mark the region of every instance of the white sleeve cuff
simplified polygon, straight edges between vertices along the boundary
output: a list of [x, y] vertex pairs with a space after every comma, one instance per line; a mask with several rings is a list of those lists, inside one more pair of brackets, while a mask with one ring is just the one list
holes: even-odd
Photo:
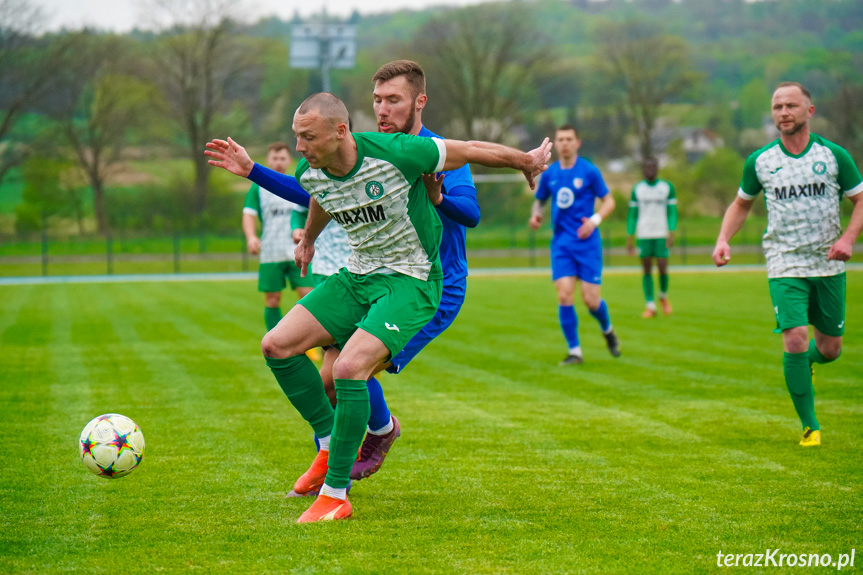
[[844, 192], [845, 197], [851, 197], [856, 195], [863, 191], [863, 182], [862, 182], [853, 188]]
[[248, 207], [244, 207], [243, 209], [243, 213], [246, 214], [250, 214], [256, 216], [258, 216], [258, 211], [253, 208]]
[[434, 170], [435, 173], [443, 171], [443, 168], [446, 161], [446, 146], [444, 140], [439, 138], [431, 138], [438, 147], [439, 155], [439, 161], [437, 165]]
[[738, 197], [739, 197], [746, 200], [754, 200], [757, 196], [748, 194], [741, 188], [739, 188], [737, 193]]

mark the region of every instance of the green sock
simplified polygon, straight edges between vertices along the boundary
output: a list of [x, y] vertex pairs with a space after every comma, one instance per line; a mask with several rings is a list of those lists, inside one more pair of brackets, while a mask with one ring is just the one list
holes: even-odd
[[821, 364], [830, 363], [837, 360], [841, 355], [841, 350], [840, 355], [833, 359], [828, 359], [819, 352], [821, 351], [818, 350], [814, 339], [811, 339], [809, 345], [808, 358], [810, 363], [816, 363]]
[[314, 363], [304, 354], [281, 359], [265, 357], [267, 363], [285, 394], [300, 414], [311, 426], [318, 437], [325, 437], [331, 434], [333, 428], [334, 414], [332, 407], [326, 395], [320, 375]]
[[282, 317], [282, 313], [280, 307], [273, 308], [269, 307], [265, 307], [264, 318], [265, 324], [268, 331], [271, 330], [278, 324]]
[[659, 274], [660, 292], [662, 294], [667, 294], [669, 285], [669, 274]]
[[643, 274], [643, 288], [645, 299], [648, 303], [654, 301], [654, 288], [653, 279], [651, 274]]
[[796, 353], [789, 353], [785, 352], [783, 360], [784, 372], [787, 387], [798, 415], [804, 428], [808, 426], [812, 430], [819, 430], [820, 427], [815, 415], [814, 402], [814, 389], [812, 383], [808, 352]]
[[367, 382], [362, 380], [335, 379], [335, 385], [337, 400], [335, 414], [335, 421], [332, 432], [328, 462], [328, 471], [325, 482], [329, 486], [335, 488], [343, 488], [347, 487], [351, 470], [364, 435], [370, 414], [369, 396]]

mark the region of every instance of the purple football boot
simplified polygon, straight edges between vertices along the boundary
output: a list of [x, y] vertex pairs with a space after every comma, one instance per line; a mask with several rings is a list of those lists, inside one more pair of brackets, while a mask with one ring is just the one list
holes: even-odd
[[392, 416], [393, 428], [390, 432], [384, 435], [374, 435], [367, 432], [362, 443], [358, 457], [353, 465], [350, 477], [354, 480], [358, 480], [366, 478], [378, 471], [381, 467], [386, 457], [394, 442], [400, 435], [400, 425], [395, 416]]

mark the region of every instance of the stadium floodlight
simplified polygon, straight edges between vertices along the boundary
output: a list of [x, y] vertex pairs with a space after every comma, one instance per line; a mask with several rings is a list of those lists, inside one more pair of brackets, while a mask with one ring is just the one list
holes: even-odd
[[355, 66], [356, 48], [356, 26], [346, 24], [328, 24], [325, 17], [321, 23], [295, 24], [292, 29], [290, 53], [290, 66], [294, 68], [311, 69], [319, 68], [322, 72], [323, 92], [330, 92], [329, 69], [350, 69]]

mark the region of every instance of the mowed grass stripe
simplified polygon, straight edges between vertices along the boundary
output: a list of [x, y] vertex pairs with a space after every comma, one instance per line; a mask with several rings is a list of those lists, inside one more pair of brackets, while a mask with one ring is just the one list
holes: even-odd
[[[846, 552], [859, 535], [860, 482], [859, 461], [859, 347], [850, 331], [842, 361], [819, 369], [819, 416], [826, 427], [824, 448], [807, 452], [796, 446], [798, 424], [781, 380], [781, 339], [774, 335], [764, 276], [730, 274], [673, 278], [674, 317], [642, 321], [640, 285], [610, 278], [603, 289], [625, 349], [618, 361], [609, 357], [594, 320], [578, 307], [587, 364], [570, 369], [555, 366], [564, 353], [553, 289], [546, 277], [471, 279], [468, 303], [453, 328], [430, 346], [402, 375], [381, 377], [391, 406], [405, 428], [381, 473], [355, 485], [352, 495], [357, 521], [299, 528], [292, 523], [310, 501], [283, 499], [283, 494], [314, 455], [310, 432], [287, 402], [260, 357], [261, 300], [252, 283], [93, 286], [84, 292], [57, 285], [67, 299], [30, 287], [0, 288], [0, 298], [26, 308], [49, 296], [64, 304], [36, 315], [31, 325], [53, 323], [66, 353], [81, 355], [69, 385], [81, 387], [79, 406], [55, 400], [50, 414], [44, 411], [45, 389], [32, 386], [35, 370], [2, 351], [2, 370], [14, 391], [1, 390], [0, 437], [11, 437], [27, 427], [25, 404], [43, 419], [73, 419], [97, 399], [129, 407], [148, 439], [144, 465], [128, 478], [110, 482], [91, 476], [67, 449], [49, 440], [45, 445], [62, 464], [52, 478], [57, 506], [33, 506], [41, 482], [30, 479], [39, 472], [10, 464], [9, 451], [0, 451], [3, 478], [2, 492], [17, 500], [3, 526], [0, 572], [90, 572], [94, 564], [115, 564], [120, 556], [131, 571], [402, 573], [646, 572], [687, 573], [712, 570], [717, 550], [745, 552], [778, 545], [802, 552]], [[28, 333], [26, 309], [13, 313], [0, 311], [0, 338], [19, 341], [17, 357], [50, 356], [44, 335]], [[849, 328], [863, 320], [860, 308], [849, 301]], [[89, 416], [68, 424], [74, 439]], [[29, 435], [14, 450], [31, 455]], [[54, 389], [47, 395], [68, 398], [69, 390]], [[858, 277], [849, 273], [849, 294]]]

